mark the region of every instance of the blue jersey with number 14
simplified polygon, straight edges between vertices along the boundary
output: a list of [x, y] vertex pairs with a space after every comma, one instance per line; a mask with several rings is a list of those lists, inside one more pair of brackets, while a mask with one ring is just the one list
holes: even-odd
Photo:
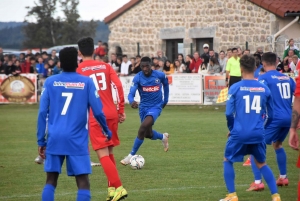
[[264, 115], [266, 110], [268, 116], [266, 124], [269, 125], [272, 120], [273, 116], [273, 102], [272, 98], [271, 93], [267, 86], [255, 80], [243, 80], [231, 86], [229, 90], [228, 95], [226, 106], [226, 112], [227, 122], [228, 128], [230, 132], [230, 139], [238, 143], [249, 144], [253, 144], [262, 143], [264, 140], [264, 126], [265, 122]]
[[280, 127], [290, 127], [291, 120], [292, 106], [292, 100], [295, 89], [295, 83], [293, 79], [292, 79], [288, 76], [281, 73], [276, 70], [271, 70], [260, 76], [259, 76], [258, 80], [269, 88], [272, 93], [272, 95], [274, 102], [274, 117], [272, 123], [272, 125]]
[[[41, 97], [38, 119], [38, 128], [37, 130], [38, 146], [46, 146], [46, 153], [56, 155], [85, 155], [89, 154], [88, 147], [88, 132], [87, 128], [88, 112], [89, 107], [91, 107], [95, 117], [101, 125], [105, 133], [109, 132], [106, 124], [106, 120], [103, 112], [102, 111], [102, 103], [92, 80], [88, 77], [83, 76], [76, 73], [67, 73], [63, 72], [63, 73], [49, 77], [45, 82]], [[47, 140], [45, 135], [46, 125], [46, 118], [48, 113], [48, 131]]]

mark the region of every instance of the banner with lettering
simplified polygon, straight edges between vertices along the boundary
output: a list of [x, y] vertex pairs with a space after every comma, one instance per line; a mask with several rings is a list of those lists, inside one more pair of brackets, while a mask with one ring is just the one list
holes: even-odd
[[2, 74], [0, 74], [0, 104], [3, 103], [25, 103], [23, 102], [30, 103], [36, 103], [37, 101], [37, 75], [35, 74], [23, 74], [16, 76], [9, 76]]
[[226, 88], [225, 77], [225, 75], [203, 75], [204, 89], [203, 88], [204, 100], [204, 105], [209, 105], [216, 104], [218, 97], [222, 89]]

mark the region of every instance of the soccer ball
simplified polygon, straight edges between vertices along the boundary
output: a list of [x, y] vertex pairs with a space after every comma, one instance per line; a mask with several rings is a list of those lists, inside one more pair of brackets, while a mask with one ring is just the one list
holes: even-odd
[[135, 170], [140, 169], [144, 166], [145, 162], [145, 159], [140, 155], [134, 155], [130, 160], [130, 164], [131, 168]]

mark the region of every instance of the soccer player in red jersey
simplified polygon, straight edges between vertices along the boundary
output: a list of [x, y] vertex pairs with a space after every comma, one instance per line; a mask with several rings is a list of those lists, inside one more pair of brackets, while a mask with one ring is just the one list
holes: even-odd
[[[126, 116], [124, 112], [124, 95], [122, 85], [116, 73], [110, 65], [103, 62], [93, 60], [94, 42], [92, 38], [88, 37], [78, 40], [79, 53], [79, 56], [82, 57], [83, 62], [78, 65], [77, 72], [83, 75], [88, 76], [93, 80], [103, 105], [103, 109], [107, 122], [109, 128], [113, 133], [111, 141], [107, 141], [103, 136], [98, 134], [101, 130], [98, 122], [93, 116], [92, 111], [90, 111], [89, 118], [89, 130], [91, 143], [93, 148], [96, 152], [108, 180], [108, 195], [106, 200], [116, 201], [127, 197], [127, 191], [122, 186], [118, 173], [113, 153], [113, 147], [120, 144], [117, 132], [118, 128], [118, 123], [121, 123], [125, 120]], [[117, 99], [117, 108], [114, 103], [112, 95], [112, 87], [116, 89]]]
[[[300, 121], [299, 123], [300, 117], [300, 79], [295, 79], [297, 80], [296, 84], [296, 88], [294, 96], [295, 96], [292, 113], [292, 120], [290, 129], [289, 144], [293, 149], [299, 151], [299, 143], [299, 138], [297, 134], [297, 129], [299, 129], [300, 127]], [[298, 186], [298, 199], [296, 200], [300, 201], [300, 179], [299, 177]], [[298, 160], [296, 164], [299, 169], [300, 167], [300, 152], [299, 152], [298, 159]]]

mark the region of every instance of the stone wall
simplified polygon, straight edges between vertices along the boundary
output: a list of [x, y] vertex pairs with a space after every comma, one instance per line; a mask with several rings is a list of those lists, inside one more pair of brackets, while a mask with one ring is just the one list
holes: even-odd
[[230, 47], [239, 46], [245, 49], [245, 42], [248, 41], [250, 50], [254, 52], [257, 46], [262, 46], [265, 51], [270, 50], [270, 44], [267, 38], [278, 30], [278, 23], [276, 23], [276, 17], [263, 9], [245, 0], [147, 0], [143, 0], [114, 20], [109, 25], [111, 32], [109, 38], [110, 51], [114, 51], [114, 47], [118, 45], [123, 48], [123, 53], [132, 56], [137, 54], [137, 42], [139, 42], [141, 55], [150, 55], [161, 49], [165, 52], [165, 38], [184, 38], [184, 54], [190, 53], [190, 43], [194, 43], [195, 50], [195, 39], [198, 38], [214, 37], [214, 48], [216, 51], [225, 50]]

